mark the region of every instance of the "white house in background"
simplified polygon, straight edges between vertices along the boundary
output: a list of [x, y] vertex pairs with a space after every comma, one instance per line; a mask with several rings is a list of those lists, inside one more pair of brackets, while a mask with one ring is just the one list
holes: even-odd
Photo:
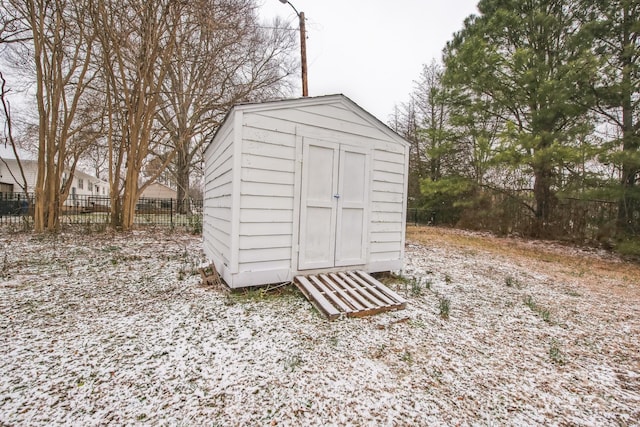
[[[81, 196], [95, 196], [109, 198], [109, 185], [108, 183], [76, 169], [74, 173], [71, 189], [67, 200], [64, 204], [71, 205], [79, 201]], [[0, 193], [22, 193], [21, 183], [22, 179], [16, 159], [4, 159], [4, 161], [0, 161]], [[38, 165], [36, 160], [21, 160], [28, 187], [28, 192], [33, 194], [37, 177], [37, 171]], [[69, 175], [68, 171], [63, 172], [63, 183], [67, 180]]]
[[145, 188], [142, 193], [140, 197], [141, 198], [169, 199], [177, 199], [177, 191], [165, 185], [160, 183], [154, 182]]
[[356, 269], [371, 272], [395, 270], [403, 268], [409, 143], [344, 95], [323, 96], [234, 106], [205, 151], [203, 239], [204, 251], [228, 285], [233, 288], [289, 281], [296, 275]]

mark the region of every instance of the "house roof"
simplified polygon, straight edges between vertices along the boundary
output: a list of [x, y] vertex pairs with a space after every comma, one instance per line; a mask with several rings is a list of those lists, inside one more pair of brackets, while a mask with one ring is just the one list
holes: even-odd
[[343, 94], [334, 94], [319, 96], [277, 100], [254, 103], [241, 103], [234, 105], [225, 117], [213, 136], [207, 147], [211, 146], [211, 142], [215, 139], [218, 133], [225, 125], [231, 115], [237, 111], [245, 111], [254, 112], [292, 107], [329, 104], [334, 103], [340, 103], [360, 115], [363, 119], [379, 129], [398, 143], [409, 146], [409, 142], [372, 114], [367, 111]]
[[177, 190], [165, 184], [160, 183], [156, 181], [155, 181], [151, 183], [146, 187], [148, 188], [153, 186], [158, 187], [162, 187], [166, 189], [171, 191], [176, 192]]

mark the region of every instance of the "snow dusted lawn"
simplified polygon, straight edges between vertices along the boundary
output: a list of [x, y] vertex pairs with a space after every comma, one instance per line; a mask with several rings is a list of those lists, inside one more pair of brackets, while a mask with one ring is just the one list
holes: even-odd
[[[416, 283], [391, 284], [409, 299], [408, 309], [366, 318], [326, 322], [296, 290], [238, 295], [200, 286], [195, 270], [203, 261], [200, 236], [143, 231], [122, 235], [68, 233], [56, 238], [1, 232], [0, 241], [0, 425], [267, 425], [540, 425], [640, 425], [640, 269], [607, 256], [545, 243], [532, 243], [430, 228], [409, 231], [405, 276], [417, 278]], [[449, 319], [440, 317], [448, 301]]]

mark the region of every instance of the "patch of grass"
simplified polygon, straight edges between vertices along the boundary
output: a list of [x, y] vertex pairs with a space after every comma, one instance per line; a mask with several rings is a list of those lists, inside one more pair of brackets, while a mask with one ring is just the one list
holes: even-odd
[[453, 280], [451, 276], [447, 273], [446, 275], [445, 273], [444, 279], [445, 283], [449, 285], [450, 284], [454, 281]]
[[556, 364], [561, 365], [565, 365], [566, 361], [564, 354], [561, 349], [558, 341], [554, 337], [551, 341], [549, 349], [549, 356], [551, 361]]
[[90, 235], [96, 233], [101, 233], [105, 232], [107, 228], [107, 224], [103, 222], [92, 222], [89, 217], [85, 222], [82, 223], [80, 227], [85, 235]]
[[527, 295], [526, 297], [525, 295], [524, 301], [525, 305], [529, 307], [531, 310], [535, 310], [536, 306], [536, 304], [531, 295]]
[[256, 287], [254, 288], [247, 288], [240, 291], [233, 291], [231, 295], [235, 301], [261, 301], [265, 300], [268, 294], [262, 287]]
[[427, 324], [423, 321], [418, 319], [413, 319], [409, 321], [409, 324], [414, 327], [423, 329], [426, 328], [427, 328]]
[[405, 350], [400, 356], [400, 360], [405, 363], [410, 364], [413, 362], [413, 358], [411, 353], [407, 350]]
[[381, 273], [377, 273], [373, 274], [373, 275], [377, 280], [386, 285], [395, 284], [408, 284], [411, 279], [407, 277], [391, 272], [385, 272]]
[[420, 281], [415, 278], [412, 278], [409, 283], [411, 294], [411, 295], [416, 296], [421, 296], [423, 292], [423, 288], [420, 282]]
[[443, 373], [441, 370], [436, 367], [434, 367], [432, 372], [431, 374], [434, 379], [440, 383], [442, 382]]
[[0, 271], [0, 278], [5, 279], [9, 278], [10, 277], [9, 270], [9, 266], [8, 255], [6, 251], [5, 251], [3, 259], [2, 267]]
[[191, 254], [185, 246], [183, 251], [178, 255], [177, 259], [180, 260], [180, 266], [178, 272], [178, 280], [182, 281], [188, 276], [198, 275], [198, 266], [200, 263], [200, 259], [197, 255]]
[[542, 308], [541, 310], [540, 308], [539, 314], [543, 320], [544, 321], [547, 323], [550, 323], [550, 312], [548, 309], [544, 308]]
[[374, 278], [392, 289], [402, 292], [406, 295], [412, 294], [412, 295], [416, 296], [421, 294], [421, 289], [418, 289], [419, 283], [415, 278], [405, 276], [391, 272], [385, 272], [373, 274]]
[[[586, 257], [582, 255], [555, 250], [544, 245], [529, 245], [526, 240], [515, 238], [503, 238], [487, 235], [476, 234], [438, 227], [421, 227], [407, 226], [407, 239], [411, 239], [428, 246], [434, 244], [469, 250], [476, 250], [480, 253], [490, 254], [500, 256], [506, 256], [513, 260], [520, 259], [530, 262], [545, 262], [547, 270], [560, 271], [564, 274], [571, 274], [576, 271], [576, 266], [585, 265], [585, 276], [609, 278], [617, 280], [627, 276], [636, 277], [640, 276], [640, 266], [636, 264], [614, 260]], [[640, 248], [640, 239], [618, 243], [616, 249], [620, 253], [628, 253], [631, 258]]]
[[250, 287], [232, 291], [229, 298], [235, 302], [250, 301], [263, 301], [276, 300], [280, 299], [284, 296], [300, 296], [300, 291], [295, 286], [290, 283], [282, 283], [284, 284], [256, 287]]
[[423, 295], [424, 291], [431, 289], [432, 282], [428, 279], [413, 277], [408, 277], [392, 273], [382, 273], [374, 274], [374, 277], [379, 281], [385, 285], [396, 285], [396, 289], [400, 290], [406, 294], [409, 294], [413, 296], [419, 296]]
[[187, 229], [190, 233], [194, 235], [198, 235], [202, 234], [203, 228], [202, 220], [202, 216], [200, 215], [192, 215], [188, 216], [188, 222]]
[[636, 258], [640, 258], [640, 239], [628, 239], [630, 240], [625, 240], [618, 243], [615, 247], [615, 251], [622, 255]]
[[372, 355], [373, 357], [377, 359], [381, 358], [385, 355], [386, 351], [386, 345], [384, 344], [380, 344], [375, 350]]
[[285, 368], [292, 372], [303, 364], [303, 359], [298, 355], [294, 355], [290, 357], [285, 359], [284, 364], [285, 362]]
[[439, 313], [441, 318], [445, 320], [449, 320], [450, 305], [450, 301], [448, 298], [444, 297], [440, 297], [439, 300]]
[[567, 289], [565, 293], [569, 296], [576, 297], [578, 297], [583, 296], [580, 293], [575, 290], [571, 289]]
[[537, 304], [531, 295], [527, 295], [524, 299], [525, 305], [529, 307], [533, 311], [539, 315], [546, 323], [550, 323], [551, 319], [550, 318], [550, 310], [544, 307]]
[[522, 284], [516, 278], [512, 276], [509, 276], [505, 277], [505, 285], [508, 287], [518, 288], [518, 289], [522, 288]]
[[29, 232], [33, 230], [34, 226], [34, 224], [31, 218], [32, 217], [24, 217], [23, 215], [21, 223], [21, 232]]

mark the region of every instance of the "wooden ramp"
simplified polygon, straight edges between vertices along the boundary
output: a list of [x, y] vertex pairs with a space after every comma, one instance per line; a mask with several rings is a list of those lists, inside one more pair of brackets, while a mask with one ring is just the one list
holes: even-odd
[[344, 315], [351, 317], [361, 317], [387, 311], [404, 309], [406, 305], [405, 299], [368, 274], [362, 271], [353, 271], [294, 277], [294, 283], [314, 306], [331, 320]]

